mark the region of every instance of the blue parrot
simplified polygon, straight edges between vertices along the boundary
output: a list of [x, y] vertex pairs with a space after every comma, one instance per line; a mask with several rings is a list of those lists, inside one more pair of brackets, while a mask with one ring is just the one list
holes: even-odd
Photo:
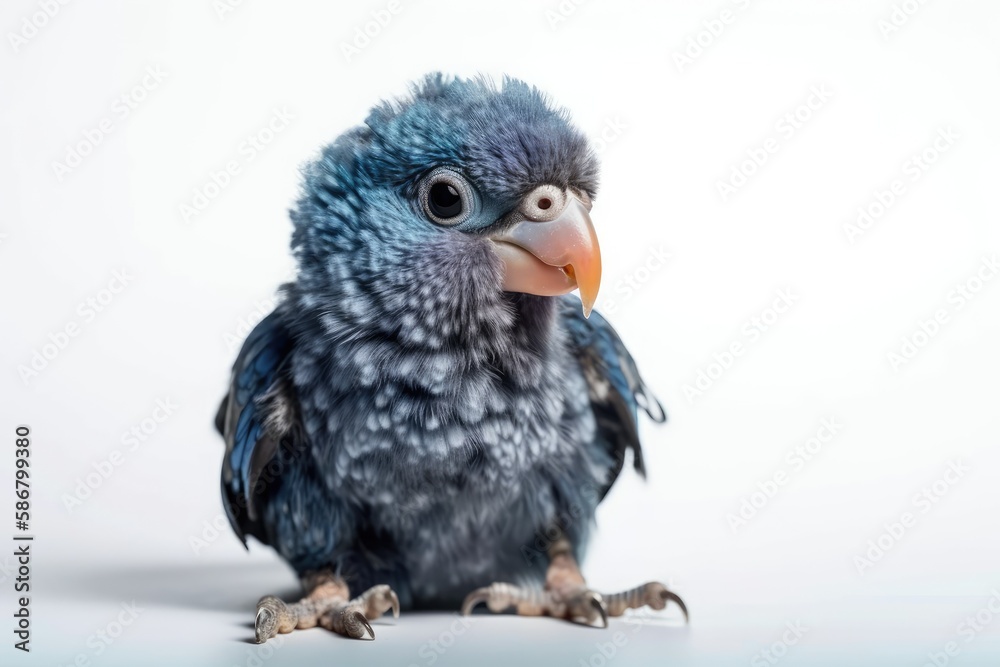
[[257, 604], [256, 641], [316, 625], [352, 638], [375, 638], [369, 621], [392, 609], [459, 609], [467, 615], [477, 605], [607, 627], [608, 618], [645, 605], [662, 610], [671, 599], [688, 615], [682, 599], [657, 581], [605, 597], [588, 587], [579, 569], [598, 505], [615, 481], [630, 450], [635, 471], [645, 474], [637, 427], [639, 408], [660, 423], [665, 414], [640, 377], [633, 360], [610, 325], [592, 309], [600, 283], [600, 251], [589, 213], [597, 189], [598, 161], [585, 138], [539, 90], [518, 80], [461, 79], [432, 74], [416, 84], [406, 98], [377, 105], [362, 125], [344, 133], [304, 169], [304, 185], [292, 215], [296, 280], [281, 287], [281, 303], [247, 336], [215, 423], [227, 445], [222, 468], [222, 499], [233, 529], [245, 544], [249, 535], [270, 546], [298, 573], [305, 595], [295, 603], [267, 595]]

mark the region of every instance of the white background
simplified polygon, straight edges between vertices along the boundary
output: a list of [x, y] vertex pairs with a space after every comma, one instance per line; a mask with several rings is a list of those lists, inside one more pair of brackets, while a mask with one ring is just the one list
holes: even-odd
[[[69, 3], [45, 19], [38, 2], [15, 0], [1, 10], [0, 276], [1, 280], [3, 487], [12, 488], [14, 426], [28, 423], [33, 431], [33, 652], [25, 657], [2, 625], [2, 664], [197, 664], [428, 664], [523, 661], [558, 664], [773, 664], [759, 652], [770, 647], [784, 664], [926, 664], [997, 664], [1000, 622], [987, 607], [1000, 584], [997, 387], [1000, 279], [975, 282], [984, 261], [1000, 252], [997, 199], [999, 7], [989, 1], [905, 2], [878, 1], [657, 3], [647, 2], [438, 2], [325, 4], [245, 2], [228, 12], [211, 3]], [[210, 424], [247, 321], [259, 320], [278, 284], [292, 276], [287, 211], [297, 193], [298, 167], [384, 97], [405, 93], [408, 81], [432, 71], [524, 77], [570, 109], [577, 124], [601, 145], [602, 188], [593, 212], [605, 258], [602, 309], [616, 326], [670, 414], [667, 426], [643, 425], [649, 482], [626, 473], [599, 511], [599, 530], [584, 569], [593, 586], [610, 591], [653, 579], [668, 580], [692, 608], [690, 627], [671, 609], [603, 633], [540, 619], [477, 617], [464, 629], [449, 615], [408, 615], [376, 626], [378, 641], [363, 645], [313, 629], [263, 650], [248, 644], [255, 600], [265, 593], [295, 594], [295, 579], [269, 550], [254, 543], [248, 556], [221, 521], [218, 479], [222, 447]], [[187, 222], [181, 210], [231, 160], [241, 171]], [[898, 178], [902, 192], [860, 236], [845, 229]], [[816, 434], [824, 418], [843, 426], [800, 468], [785, 457]], [[134, 449], [122, 437], [152, 416], [158, 399], [179, 406]], [[276, 109], [294, 116], [251, 160], [245, 141], [267, 127]], [[109, 647], [92, 637], [101, 628], [116, 633], [120, 603], [134, 601], [143, 610]], [[914, 498], [954, 464], [968, 469], [932, 503]], [[912, 164], [948, 128], [957, 138], [914, 180]], [[116, 450], [118, 465], [77, 505], [66, 501]], [[97, 131], [102, 141], [67, 174], [54, 165]], [[375, 13], [392, 17], [356, 53], [344, 54]], [[12, 558], [1, 557], [5, 624], [13, 613]], [[736, 169], [754, 172], [725, 201], [718, 188]], [[772, 321], [767, 310], [782, 289], [794, 295], [792, 307]], [[901, 365], [888, 358], [916, 335], [920, 348]], [[745, 525], [732, 526], [744, 500], [759, 505]], [[117, 295], [102, 292], [121, 269], [131, 277]], [[946, 319], [929, 338], [916, 333], [942, 309]], [[896, 538], [883, 533], [907, 511], [914, 519]], [[752, 340], [744, 326], [756, 316], [772, 323]], [[609, 660], [601, 652], [617, 630], [626, 640]], [[741, 164], [766, 146], [775, 149], [761, 166]], [[699, 396], [691, 394], [701, 370], [715, 378]], [[814, 88], [829, 91], [829, 99], [804, 109]], [[958, 306], [957, 285], [980, 289]], [[42, 349], [75, 325], [63, 348]], [[801, 121], [791, 134], [783, 118], [798, 111]], [[808, 628], [800, 639], [786, 632], [786, 622]], [[981, 631], [960, 624], [980, 611]], [[730, 364], [724, 354], [734, 342], [744, 346]], [[431, 639], [451, 645], [442, 655], [427, 647]], [[104, 298], [101, 313], [79, 304]]]

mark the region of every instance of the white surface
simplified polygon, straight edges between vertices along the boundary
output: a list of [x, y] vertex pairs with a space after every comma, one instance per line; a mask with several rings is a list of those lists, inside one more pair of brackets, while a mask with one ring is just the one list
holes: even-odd
[[[893, 13], [891, 2], [802, 3], [776, 0], [689, 6], [592, 0], [551, 25], [558, 3], [404, 1], [385, 28], [348, 63], [340, 46], [387, 4], [244, 3], [220, 19], [212, 3], [69, 3], [15, 53], [8, 36], [0, 53], [3, 99], [0, 121], [0, 276], [3, 282], [2, 438], [22, 422], [33, 427], [34, 651], [29, 657], [2, 645], [2, 664], [70, 664], [81, 652], [95, 664], [250, 664], [252, 605], [260, 595], [295, 587], [286, 569], [258, 545], [248, 557], [227, 530], [213, 540], [204, 523], [219, 521], [218, 468], [222, 449], [210, 426], [245, 319], [256, 317], [289, 271], [287, 210], [296, 193], [299, 166], [324, 143], [363, 119], [371, 104], [429, 70], [518, 75], [548, 91], [602, 147], [603, 188], [593, 212], [606, 261], [603, 306], [669, 411], [668, 426], [644, 429], [650, 483], [626, 473], [599, 513], [600, 528], [585, 569], [595, 587], [614, 590], [655, 578], [671, 581], [692, 607], [692, 626], [683, 628], [672, 611], [643, 628], [613, 659], [614, 664], [748, 664], [797, 620], [810, 629], [781, 662], [788, 664], [922, 664], [953, 639], [961, 650], [948, 664], [997, 664], [999, 619], [967, 640], [958, 625], [985, 606], [1000, 583], [997, 384], [1000, 280], [990, 282], [960, 309], [949, 293], [1000, 248], [997, 210], [999, 7], [985, 0], [926, 3], [886, 40], [877, 25]], [[436, 664], [601, 663], [594, 645], [613, 636], [544, 620], [479, 618]], [[452, 626], [452, 615], [412, 615], [378, 626], [375, 644], [355, 644], [315, 630], [290, 637], [266, 664], [431, 664], [420, 648]], [[898, 177], [906, 192], [852, 245], [843, 227]], [[894, 371], [886, 355], [942, 308], [949, 319], [913, 360]], [[230, 160], [241, 170], [206, 209], [186, 225], [179, 209]], [[101, 656], [93, 655], [86, 641], [134, 598], [144, 611]], [[71, 322], [81, 329], [38, 376], [22, 383], [17, 368]], [[51, 166], [107, 116], [112, 130], [62, 182]], [[872, 567], [859, 574], [855, 559], [907, 510], [916, 521]], [[726, 7], [733, 19], [694, 62], [679, 72], [674, 56]], [[778, 145], [766, 163], [725, 203], [716, 188], [750, 152]], [[779, 471], [788, 481], [737, 533], [726, 518]], [[736, 341], [745, 350], [703, 395], [690, 402], [683, 389]], [[903, 164], [949, 126], [959, 137], [916, 182]], [[68, 512], [62, 499], [117, 449], [122, 462], [81, 505]], [[831, 417], [844, 427], [800, 469], [785, 457]], [[913, 497], [944, 474], [953, 460], [970, 468], [926, 513]], [[795, 304], [756, 339], [742, 327], [788, 289]], [[159, 398], [180, 406], [134, 448], [122, 435], [152, 415]], [[832, 93], [791, 136], [780, 122], [819, 86]], [[100, 293], [121, 268], [134, 277], [98, 314], [77, 304]], [[4, 4], [0, 26], [16, 33], [40, 5], [21, 0]], [[119, 99], [159, 66], [165, 77], [125, 114]], [[294, 116], [261, 151], [243, 144], [270, 124], [277, 110]], [[13, 456], [6, 454], [0, 483], [8, 489]], [[3, 618], [13, 606], [10, 579], [5, 578]], [[644, 283], [631, 293], [619, 282], [631, 277]], [[657, 269], [654, 251], [663, 248], [671, 258]], [[191, 537], [207, 538], [196, 555]]]

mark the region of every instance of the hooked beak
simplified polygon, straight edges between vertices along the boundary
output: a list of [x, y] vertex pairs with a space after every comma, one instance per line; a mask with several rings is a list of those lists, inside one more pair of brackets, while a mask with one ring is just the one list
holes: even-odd
[[542, 185], [531, 192], [518, 209], [511, 214], [516, 222], [504, 232], [491, 238], [504, 265], [503, 290], [545, 296], [557, 296], [579, 288], [584, 315], [589, 317], [599, 291], [601, 276], [601, 259], [598, 241], [589, 213], [591, 206], [585, 195], [562, 191], [550, 185]]

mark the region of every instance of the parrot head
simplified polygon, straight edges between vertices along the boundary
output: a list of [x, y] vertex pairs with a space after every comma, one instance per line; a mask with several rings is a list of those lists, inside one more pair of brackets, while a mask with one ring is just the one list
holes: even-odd
[[299, 266], [299, 281], [318, 298], [328, 297], [327, 311], [360, 322], [389, 321], [397, 331], [405, 325], [410, 336], [432, 337], [471, 323], [468, 318], [449, 321], [433, 315], [444, 308], [459, 314], [471, 310], [511, 311], [518, 295], [557, 296], [579, 289], [584, 314], [590, 315], [602, 279], [600, 250], [590, 215], [597, 184], [597, 161], [585, 137], [570, 124], [566, 111], [552, 106], [540, 90], [508, 77], [497, 85], [486, 79], [448, 79], [436, 73], [415, 84], [408, 98], [378, 104], [362, 125], [349, 131], [324, 149], [318, 159], [304, 169], [305, 187], [292, 217], [295, 228], [292, 243]]

